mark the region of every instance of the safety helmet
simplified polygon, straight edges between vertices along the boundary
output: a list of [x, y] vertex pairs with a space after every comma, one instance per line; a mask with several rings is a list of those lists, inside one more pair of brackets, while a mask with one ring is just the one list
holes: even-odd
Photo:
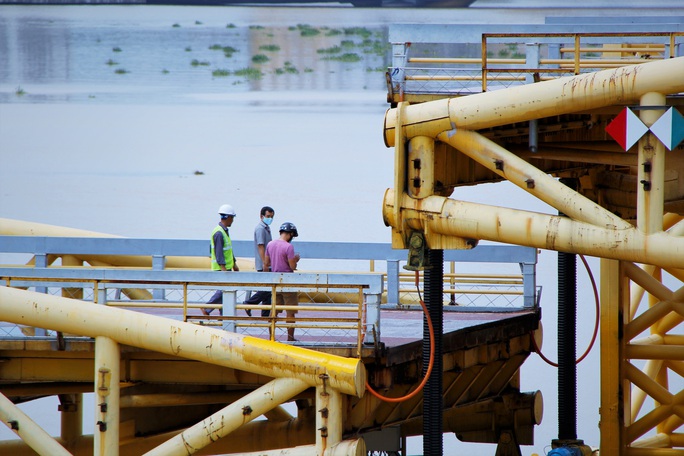
[[298, 232], [296, 227], [293, 223], [289, 222], [285, 222], [280, 226], [279, 231], [280, 233], [285, 232], [292, 233], [294, 238], [298, 236]]
[[236, 216], [236, 215], [235, 211], [231, 205], [227, 204], [224, 204], [219, 207], [218, 213], [222, 216], [222, 218], [229, 216]]

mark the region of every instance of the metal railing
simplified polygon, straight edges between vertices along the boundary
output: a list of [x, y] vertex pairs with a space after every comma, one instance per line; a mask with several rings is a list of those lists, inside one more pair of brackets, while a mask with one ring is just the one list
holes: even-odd
[[[0, 268], [0, 278], [2, 285], [92, 302], [95, 305], [105, 305], [143, 312], [203, 325], [219, 326], [228, 331], [280, 341], [288, 329], [295, 329], [300, 342], [307, 344], [356, 347], [356, 355], [360, 356], [363, 342], [373, 344], [380, 333], [379, 308], [382, 291], [382, 277], [378, 274], [291, 274], [269, 273], [217, 274], [213, 272], [193, 271], [153, 271], [147, 270], [54, 267], [50, 268]], [[54, 336], [49, 331], [6, 324], [0, 324], [0, 338], [14, 338], [30, 336]], [[270, 290], [274, 298], [270, 306], [240, 304], [251, 290]], [[282, 292], [297, 292], [299, 305], [279, 305], [276, 298]], [[223, 291], [223, 303], [219, 305], [206, 305], [207, 298], [217, 289]], [[139, 299], [150, 290], [164, 290], [164, 299]], [[202, 308], [218, 309], [215, 315], [206, 316], [199, 313]], [[297, 311], [296, 319], [287, 318], [287, 311]], [[320, 301], [322, 296], [327, 296], [327, 302], [313, 302], [313, 295]], [[250, 317], [240, 313], [249, 311], [255, 314]]]
[[[154, 271], [160, 271], [170, 267], [182, 267], [184, 257], [201, 257], [206, 260], [208, 253], [208, 241], [167, 239], [92, 238], [24, 236], [0, 236], [0, 254], [28, 254], [32, 256], [31, 263], [39, 267], [47, 267], [56, 262], [59, 257], [67, 255], [72, 259], [99, 264], [109, 256], [122, 258], [138, 267], [150, 268]], [[533, 308], [538, 306], [538, 290], [536, 284], [537, 251], [533, 248], [505, 245], [481, 245], [471, 250], [452, 250], [444, 252], [445, 266], [449, 265], [453, 274], [457, 263], [474, 263], [486, 266], [487, 274], [476, 275], [464, 274], [456, 282], [455, 277], [445, 273], [444, 281], [445, 293], [444, 301], [447, 306], [453, 300], [451, 294], [466, 294], [460, 292], [467, 280], [475, 287], [492, 292], [480, 293], [477, 302], [470, 298], [459, 303], [458, 309], [475, 308], [486, 308], [491, 311], [521, 308]], [[415, 281], [415, 274], [404, 272], [407, 256], [407, 250], [392, 249], [390, 244], [370, 243], [296, 242], [296, 248], [304, 260], [325, 260], [326, 264], [336, 261], [346, 263], [359, 260], [367, 261], [368, 267], [355, 265], [354, 270], [364, 269], [369, 272], [382, 274], [384, 295], [383, 302], [390, 306], [417, 304]], [[489, 271], [497, 264], [502, 265], [518, 264], [520, 274], [514, 276], [520, 280], [507, 288], [490, 281], [488, 286], [476, 283], [484, 275], [494, 277]], [[253, 242], [235, 240], [232, 245], [238, 258], [253, 258]], [[496, 290], [505, 291], [512, 288], [516, 290], [516, 299], [499, 304], [493, 299], [485, 301], [485, 297], [496, 297]], [[154, 288], [144, 299], [164, 296], [163, 288]], [[210, 267], [207, 259], [205, 268]], [[263, 277], [258, 275], [257, 283]]]
[[[404, 42], [394, 42], [393, 65], [390, 69], [388, 86], [391, 97], [408, 94], [453, 95], [466, 95], [588, 72], [676, 57], [681, 55], [684, 31], [650, 31], [645, 32], [624, 32], [602, 33], [593, 32], [571, 33], [482, 33], [479, 45], [480, 56], [468, 55], [457, 57], [416, 55], [421, 51], [412, 51], [416, 47], [429, 54], [426, 50], [430, 43], [423, 43], [423, 48], [410, 37]], [[474, 53], [473, 48], [466, 53]]]
[[[393, 249], [387, 244], [297, 242], [297, 250], [305, 259], [343, 260], [368, 260], [370, 271], [350, 274], [301, 272], [285, 274], [244, 271], [237, 273], [221, 274], [203, 269], [183, 268], [184, 260], [195, 265], [207, 260], [208, 241], [144, 239], [0, 236], [0, 255], [31, 254], [30, 264], [20, 266], [0, 265], [0, 284], [112, 306], [121, 307], [205, 325], [219, 326], [228, 331], [275, 340], [284, 340], [288, 329], [294, 329], [296, 338], [303, 344], [355, 347], [356, 354], [360, 355], [363, 344], [376, 345], [382, 342], [381, 309], [418, 309], [422, 280], [416, 288], [416, 273], [402, 272], [408, 251]], [[541, 291], [536, 285], [536, 249], [513, 246], [484, 245], [468, 251], [445, 251], [445, 258], [453, 271], [444, 275], [444, 309], [495, 312], [537, 308]], [[455, 274], [453, 264], [461, 262], [492, 264], [497, 263], [517, 263], [521, 274]], [[18, 338], [30, 336], [56, 336], [43, 329], [0, 324], [0, 338]], [[243, 304], [251, 292], [268, 290], [272, 293], [271, 307]], [[236, 257], [251, 257], [253, 249], [252, 241], [232, 241]], [[277, 303], [276, 297], [283, 292], [297, 292], [297, 307]], [[206, 304], [212, 294], [223, 289], [223, 303], [219, 306]], [[203, 308], [220, 309], [207, 317], [199, 311]], [[385, 260], [385, 270], [376, 272], [377, 260]], [[297, 311], [296, 318], [288, 318], [288, 311]]]

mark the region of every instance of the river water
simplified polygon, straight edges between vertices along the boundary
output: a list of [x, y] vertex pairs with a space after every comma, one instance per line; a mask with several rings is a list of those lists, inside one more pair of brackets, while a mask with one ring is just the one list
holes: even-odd
[[[342, 5], [317, 7], [16, 6], [0, 6], [0, 216], [133, 237], [204, 239], [216, 221], [216, 210], [223, 202], [233, 204], [238, 214], [230, 234], [236, 239], [251, 239], [261, 205], [274, 206], [277, 224], [287, 220], [297, 224], [302, 241], [390, 242], [390, 232], [381, 219], [383, 192], [393, 186], [393, 157], [382, 141], [382, 122], [387, 106], [384, 71], [391, 61], [386, 31], [391, 23], [542, 23], [545, 14], [602, 14], [606, 11], [519, 9], [513, 1], [480, 0], [467, 10], [357, 9]], [[555, 435], [556, 372], [533, 355], [523, 367], [522, 391], [543, 390], [546, 418], [536, 433], [537, 445], [523, 448], [523, 454], [545, 453]], [[577, 433], [590, 444], [598, 445], [598, 356], [595, 349], [579, 372], [581, 421]], [[501, 183], [457, 190], [459, 199], [549, 211], [544, 205]], [[552, 341], [555, 336], [555, 253], [541, 253], [539, 284], [543, 286], [544, 320]], [[49, 400], [21, 406], [52, 434], [59, 433], [55, 402]], [[495, 446], [459, 443], [453, 436], [445, 436], [445, 454], [492, 455]], [[409, 439], [408, 454], [422, 453], [420, 438]], [[586, 286], [580, 290], [580, 300], [592, 310], [592, 299]], [[85, 432], [92, 432], [92, 410], [86, 409]], [[588, 328], [579, 328], [579, 340], [589, 340]], [[0, 439], [14, 436], [3, 427]]]

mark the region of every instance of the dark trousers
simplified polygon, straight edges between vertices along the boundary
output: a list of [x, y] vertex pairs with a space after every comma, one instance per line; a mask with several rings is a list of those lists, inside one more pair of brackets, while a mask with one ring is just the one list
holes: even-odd
[[[271, 291], [262, 290], [255, 293], [243, 303], [248, 304], [265, 304], [270, 306], [271, 302]], [[268, 310], [261, 310], [262, 317], [268, 317], [270, 314], [270, 309]]]
[[[222, 290], [217, 290], [212, 296], [208, 302], [206, 303], [209, 304], [222, 304], [223, 292]], [[206, 309], [202, 309], [202, 310], [205, 315], [209, 315], [215, 309], [211, 308], [204, 308]], [[219, 314], [222, 315], [222, 309], [219, 309]]]

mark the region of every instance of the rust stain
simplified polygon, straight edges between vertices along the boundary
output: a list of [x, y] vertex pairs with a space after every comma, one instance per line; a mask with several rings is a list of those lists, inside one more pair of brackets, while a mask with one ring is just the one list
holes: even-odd
[[562, 218], [555, 216], [557, 217], [552, 217], [549, 225], [547, 230], [546, 241], [546, 248], [552, 250], [556, 250], [555, 246], [555, 242], [558, 236], [558, 227]]

